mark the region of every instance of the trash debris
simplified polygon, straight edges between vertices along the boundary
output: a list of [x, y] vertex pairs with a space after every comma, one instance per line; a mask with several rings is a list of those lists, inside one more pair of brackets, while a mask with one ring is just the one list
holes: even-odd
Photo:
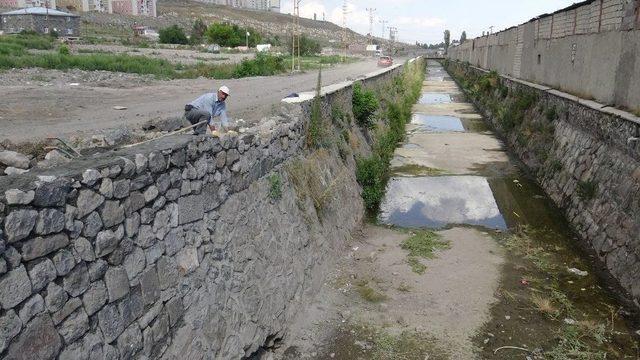
[[528, 286], [530, 284], [529, 280], [523, 278], [523, 279], [520, 280], [520, 284], [524, 286]]
[[507, 315], [505, 317], [506, 320], [510, 320], [511, 318], [511, 316]]
[[569, 272], [579, 276], [584, 277], [588, 275], [588, 273], [587, 271], [583, 271], [576, 268], [569, 268], [568, 270]]
[[353, 249], [351, 250], [356, 251], [360, 248], [356, 246], [356, 247], [351, 248]]
[[69, 83], [69, 86], [78, 86], [81, 84], [77, 83]]
[[570, 318], [566, 318], [563, 320], [565, 324], [572, 325], [574, 325], [578, 322], [575, 320]]
[[524, 186], [519, 182], [520, 181], [516, 179], [514, 181], [513, 179], [513, 183], [518, 187], [521, 188]]
[[129, 108], [122, 106], [114, 106], [113, 109], [116, 110], [126, 110]]
[[514, 211], [513, 210], [513, 214], [517, 217], [520, 218], [520, 215]]

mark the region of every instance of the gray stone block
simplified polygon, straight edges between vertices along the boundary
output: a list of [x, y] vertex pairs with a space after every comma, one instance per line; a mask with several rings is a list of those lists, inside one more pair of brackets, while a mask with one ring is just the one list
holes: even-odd
[[54, 209], [44, 209], [39, 212], [35, 228], [36, 233], [40, 235], [47, 235], [53, 233], [57, 233], [63, 230], [65, 225], [65, 219], [64, 215], [61, 211]]
[[165, 250], [166, 254], [170, 256], [174, 255], [184, 247], [185, 243], [184, 237], [183, 233], [182, 228], [178, 227], [169, 231], [164, 240], [165, 244]]
[[154, 173], [162, 172], [162, 171], [166, 170], [167, 165], [166, 161], [164, 157], [161, 153], [156, 152], [152, 152], [149, 156], [148, 161], [149, 159], [149, 169]]
[[165, 308], [167, 313], [168, 313], [170, 325], [172, 327], [176, 325], [182, 317], [184, 313], [184, 308], [181, 297], [177, 296], [167, 302]]
[[64, 305], [61, 309], [56, 312], [52, 313], [52, 319], [55, 325], [59, 324], [63, 321], [76, 310], [82, 306], [82, 301], [78, 298], [70, 298]]
[[65, 290], [70, 296], [75, 297], [79, 296], [87, 290], [89, 286], [89, 277], [86, 264], [84, 262], [80, 262], [63, 280], [63, 286]]
[[89, 320], [87, 315], [84, 309], [80, 308], [69, 316], [58, 327], [59, 334], [63, 337], [64, 341], [69, 344], [80, 338], [83, 335], [89, 330]]
[[57, 360], [93, 360], [104, 359], [102, 348], [102, 337], [98, 330], [96, 333], [88, 333], [80, 339], [73, 343], [66, 346], [60, 354]]
[[132, 291], [129, 296], [123, 299], [118, 305], [119, 310], [124, 322], [125, 327], [135, 321], [139, 318], [144, 315], [144, 306], [140, 291]]
[[33, 210], [24, 210], [14, 210], [7, 215], [4, 222], [4, 233], [8, 242], [11, 243], [24, 239], [30, 234], [35, 225], [38, 212]]
[[21, 333], [14, 339], [5, 355], [6, 360], [14, 360], [49, 359], [53, 359], [59, 352], [62, 346], [60, 337], [53, 324], [48, 314], [42, 314], [37, 317], [27, 324]]
[[170, 157], [170, 161], [173, 165], [178, 167], [182, 167], [185, 165], [186, 161], [186, 154], [184, 149], [180, 149], [173, 152]]
[[106, 201], [103, 208], [101, 212], [101, 217], [105, 228], [110, 228], [123, 222], [125, 218], [124, 209], [119, 203], [118, 201]]
[[103, 355], [103, 359], [106, 360], [119, 360], [119, 353], [116, 347], [106, 344], [105, 344], [102, 349]]
[[77, 216], [77, 208], [73, 206], [69, 205], [66, 205], [65, 210], [65, 229], [72, 231], [74, 230], [74, 222]]
[[164, 173], [160, 175], [159, 175], [156, 181], [156, 185], [160, 194], [165, 194], [171, 185], [171, 181], [170, 176], [168, 173]]
[[49, 182], [39, 182], [36, 188], [33, 203], [36, 206], [43, 207], [64, 206], [67, 195], [71, 189], [71, 183], [68, 179], [60, 178]]
[[102, 259], [95, 259], [97, 260], [91, 263], [90, 263], [88, 268], [89, 276], [91, 281], [95, 281], [102, 278], [104, 275], [108, 267], [108, 265], [106, 261]]
[[160, 294], [159, 281], [155, 266], [150, 266], [141, 274], [140, 279], [140, 286], [141, 288], [143, 301], [146, 306], [153, 303], [160, 298]]
[[19, 312], [19, 316], [21, 320], [24, 324], [28, 323], [32, 318], [41, 313], [45, 310], [44, 300], [40, 294], [36, 294], [24, 302]]
[[4, 254], [3, 254], [5, 259], [10, 267], [10, 269], [13, 269], [17, 267], [21, 264], [22, 256], [14, 247], [10, 246], [5, 249]]
[[147, 169], [148, 164], [148, 160], [147, 157], [142, 154], [136, 154], [135, 156], [135, 160], [136, 172], [139, 174], [143, 172]]
[[132, 238], [137, 235], [140, 225], [140, 216], [137, 212], [135, 213], [125, 219], [125, 231], [127, 236], [131, 238]]
[[104, 178], [101, 183], [99, 190], [99, 193], [105, 197], [105, 198], [109, 199], [113, 197], [114, 188], [112, 180], [108, 178]]
[[140, 328], [144, 329], [148, 327], [151, 323], [161, 312], [163, 308], [163, 303], [159, 301], [150, 308], [138, 321]]
[[98, 322], [100, 329], [101, 329], [106, 343], [110, 343], [117, 339], [117, 338], [124, 330], [124, 323], [122, 318], [115, 304], [107, 304], [103, 309], [98, 312]]
[[5, 197], [8, 205], [26, 205], [30, 204], [33, 200], [35, 196], [35, 191], [31, 190], [25, 192], [18, 189], [10, 189], [5, 191]]
[[167, 314], [160, 314], [151, 326], [154, 341], [157, 343], [161, 341], [168, 334], [169, 330], [169, 320]]
[[89, 186], [93, 186], [102, 176], [100, 172], [94, 169], [88, 169], [83, 172], [82, 177], [82, 183], [87, 185]]
[[176, 285], [178, 280], [178, 274], [177, 265], [174, 259], [165, 256], [158, 259], [156, 267], [158, 275], [160, 289], [164, 290], [168, 288], [172, 287]]
[[84, 220], [84, 227], [82, 232], [84, 236], [91, 239], [94, 238], [103, 227], [102, 220], [100, 216], [97, 212], [91, 212]]
[[93, 250], [93, 247], [89, 241], [85, 237], [80, 237], [73, 241], [74, 249], [82, 261], [91, 262], [95, 260], [95, 254]]
[[99, 232], [96, 238], [95, 247], [95, 253], [97, 257], [102, 257], [111, 253], [116, 249], [118, 244], [118, 240], [114, 232], [109, 230]]
[[123, 266], [126, 271], [127, 276], [129, 280], [133, 280], [137, 275], [143, 271], [146, 265], [145, 253], [142, 249], [138, 247], [134, 247], [133, 251], [124, 258]]
[[155, 234], [156, 238], [160, 240], [163, 240], [169, 230], [169, 214], [164, 210], [159, 210], [155, 215], [152, 229]]
[[134, 243], [143, 248], [147, 248], [154, 244], [156, 240], [156, 238], [152, 230], [152, 227], [148, 225], [141, 225], [138, 234], [134, 239]]
[[0, 304], [3, 309], [10, 309], [17, 305], [27, 298], [32, 295], [32, 285], [26, 270], [22, 265], [0, 277]]
[[59, 276], [64, 276], [68, 274], [76, 265], [75, 259], [72, 253], [65, 249], [61, 249], [54, 255], [53, 260], [55, 267]]
[[141, 209], [145, 206], [146, 202], [145, 203], [144, 195], [138, 191], [134, 191], [130, 193], [128, 198], [124, 201], [124, 205], [125, 213], [128, 216]]
[[154, 181], [153, 177], [149, 174], [144, 174], [137, 177], [131, 181], [130, 186], [130, 190], [135, 191], [140, 190], [154, 183]]
[[63, 233], [44, 237], [38, 237], [23, 243], [22, 250], [22, 256], [24, 260], [28, 261], [48, 254], [54, 251], [67, 246], [70, 243], [67, 235]]
[[117, 199], [121, 199], [125, 198], [129, 195], [130, 191], [130, 180], [128, 179], [122, 179], [124, 180], [120, 180], [113, 182], [113, 197]]
[[192, 272], [199, 266], [199, 263], [197, 249], [193, 247], [185, 247], [176, 255], [176, 259], [178, 267], [178, 272], [183, 276]]
[[53, 262], [47, 258], [37, 261], [33, 264], [29, 264], [30, 268], [28, 272], [31, 280], [34, 292], [38, 292], [46, 286], [52, 281], [56, 279], [57, 273], [55, 266]]
[[104, 202], [105, 198], [101, 195], [91, 190], [85, 190], [80, 190], [77, 201], [78, 214], [78, 218], [82, 218], [89, 214], [99, 207]]
[[47, 287], [45, 299], [45, 304], [47, 308], [50, 312], [56, 312], [63, 308], [68, 298], [67, 294], [62, 287], [51, 281]]
[[4, 351], [12, 339], [19, 334], [22, 327], [22, 321], [16, 314], [13, 310], [9, 310], [2, 316], [0, 316], [0, 353]]
[[85, 310], [89, 316], [93, 315], [95, 313], [103, 307], [107, 302], [108, 296], [106, 287], [103, 281], [99, 280], [91, 284], [90, 288], [83, 294], [82, 299], [83, 304]]
[[200, 196], [193, 195], [180, 198], [178, 202], [179, 210], [179, 223], [180, 225], [203, 219], [204, 215], [205, 201], [204, 197]]
[[117, 345], [120, 355], [120, 359], [133, 359], [135, 356], [135, 354], [142, 350], [143, 341], [142, 334], [136, 323], [126, 329], [117, 339]]
[[152, 264], [156, 262], [164, 253], [165, 249], [165, 245], [163, 241], [158, 241], [153, 245], [145, 250], [145, 256], [147, 265], [148, 264]]
[[156, 212], [161, 209], [163, 208], [166, 203], [166, 199], [164, 196], [160, 196], [153, 202], [152, 209], [152, 210]]
[[165, 196], [168, 201], [174, 201], [178, 199], [180, 197], [181, 193], [179, 189], [171, 189], [166, 192], [166, 196]]
[[151, 185], [145, 190], [143, 194], [145, 198], [145, 201], [148, 203], [152, 201], [159, 195], [159, 191], [157, 187], [155, 185]]
[[127, 295], [129, 292], [129, 281], [125, 269], [121, 267], [117, 267], [113, 268], [109, 268], [106, 272], [104, 278], [108, 293], [110, 303], [120, 299]]

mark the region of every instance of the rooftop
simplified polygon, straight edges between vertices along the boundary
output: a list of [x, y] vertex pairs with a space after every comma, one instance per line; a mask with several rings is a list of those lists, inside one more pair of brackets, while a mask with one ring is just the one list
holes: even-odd
[[49, 9], [44, 7], [28, 7], [30, 8], [25, 8], [17, 10], [6, 12], [0, 15], [23, 15], [27, 14], [34, 15], [38, 15], [61, 16], [78, 16], [73, 14], [53, 9]]

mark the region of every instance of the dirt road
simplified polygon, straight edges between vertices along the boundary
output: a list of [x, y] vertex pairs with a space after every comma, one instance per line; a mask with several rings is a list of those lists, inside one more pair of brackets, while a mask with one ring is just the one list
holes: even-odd
[[[26, 141], [50, 135], [65, 136], [80, 133], [90, 133], [96, 130], [124, 126], [134, 126], [150, 119], [165, 118], [175, 116], [182, 116], [183, 105], [205, 92], [224, 84], [230, 87], [232, 93], [228, 101], [229, 116], [234, 119], [255, 120], [268, 115], [273, 107], [277, 105], [282, 98], [293, 92], [309, 91], [316, 87], [317, 71], [311, 71], [303, 74], [224, 80], [201, 79], [164, 81], [133, 88], [119, 88], [97, 87], [84, 83], [74, 86], [67, 84], [58, 84], [46, 87], [34, 85], [6, 86], [0, 87], [0, 140], [9, 139], [14, 142]], [[323, 84], [331, 84], [360, 76], [377, 69], [376, 61], [368, 60], [351, 64], [332, 67], [323, 71]], [[127, 110], [114, 110], [114, 106], [124, 106]]]

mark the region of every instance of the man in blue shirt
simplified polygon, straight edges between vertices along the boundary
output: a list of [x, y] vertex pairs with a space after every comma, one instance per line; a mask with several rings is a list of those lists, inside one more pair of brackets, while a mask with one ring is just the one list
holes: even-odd
[[[204, 134], [208, 125], [210, 131], [218, 130], [227, 126], [228, 122], [226, 114], [226, 106], [225, 101], [230, 92], [228, 86], [221, 86], [216, 93], [207, 93], [202, 95], [185, 106], [185, 118], [193, 125], [205, 121], [207, 121], [193, 129], [195, 134]], [[220, 121], [214, 122], [214, 117], [218, 117]]]

